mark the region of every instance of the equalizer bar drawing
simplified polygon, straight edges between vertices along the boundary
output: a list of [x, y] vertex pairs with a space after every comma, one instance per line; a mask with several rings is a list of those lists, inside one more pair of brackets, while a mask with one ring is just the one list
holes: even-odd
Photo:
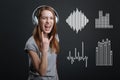
[[112, 66], [113, 64], [113, 51], [111, 49], [111, 41], [107, 39], [105, 40], [107, 41], [102, 40], [102, 42], [98, 42], [98, 47], [96, 47], [96, 66]]
[[113, 28], [113, 25], [110, 25], [110, 14], [108, 13], [107, 12], [105, 16], [103, 16], [103, 12], [101, 11], [99, 11], [99, 18], [97, 19], [96, 17], [95, 22], [95, 28], [105, 28], [103, 29], [108, 28]]

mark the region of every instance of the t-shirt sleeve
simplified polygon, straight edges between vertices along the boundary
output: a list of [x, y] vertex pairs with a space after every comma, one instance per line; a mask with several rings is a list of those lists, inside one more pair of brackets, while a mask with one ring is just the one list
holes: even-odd
[[31, 38], [26, 42], [24, 50], [25, 50], [25, 52], [32, 50], [31, 51], [37, 52], [36, 46], [33, 40]]

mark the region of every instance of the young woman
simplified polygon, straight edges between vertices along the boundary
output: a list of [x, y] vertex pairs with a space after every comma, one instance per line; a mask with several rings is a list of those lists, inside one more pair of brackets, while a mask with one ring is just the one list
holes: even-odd
[[56, 28], [56, 23], [58, 19], [58, 15], [56, 11], [51, 7], [50, 6], [42, 5], [44, 6], [40, 6], [35, 9], [32, 16], [34, 21], [33, 23], [35, 24], [35, 28], [34, 29], [33, 34], [28, 40], [26, 43], [25, 47], [25, 51], [28, 53], [29, 57], [29, 75], [28, 80], [58, 80], [58, 75], [56, 67], [56, 61], [57, 55], [59, 52], [59, 41]]

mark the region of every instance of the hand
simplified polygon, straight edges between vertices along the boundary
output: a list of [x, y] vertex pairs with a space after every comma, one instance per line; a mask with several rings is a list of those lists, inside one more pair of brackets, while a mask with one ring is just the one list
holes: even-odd
[[50, 38], [50, 39], [44, 35], [43, 31], [42, 33], [42, 52], [46, 52], [45, 53], [48, 51], [50, 43], [53, 37], [52, 35]]

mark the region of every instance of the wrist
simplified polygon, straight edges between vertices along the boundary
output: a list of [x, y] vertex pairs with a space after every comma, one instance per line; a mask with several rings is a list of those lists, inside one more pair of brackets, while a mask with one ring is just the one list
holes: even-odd
[[42, 56], [46, 56], [48, 52], [49, 51], [42, 51]]

